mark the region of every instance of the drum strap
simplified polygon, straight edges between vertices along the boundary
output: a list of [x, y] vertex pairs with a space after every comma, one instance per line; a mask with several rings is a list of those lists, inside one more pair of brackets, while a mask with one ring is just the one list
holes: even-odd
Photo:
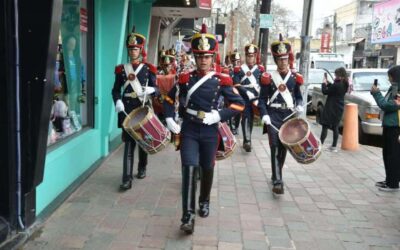
[[[256, 89], [258, 88], [257, 81], [253, 73], [258, 67], [258, 65], [254, 65], [251, 70], [249, 68], [247, 64], [242, 64], [241, 67], [242, 70], [245, 74], [240, 81], [240, 83], [241, 83], [247, 79], [249, 79], [251, 87], [255, 88], [258, 92], [260, 92]], [[247, 72], [251, 72], [251, 75], [249, 76], [248, 77]]]
[[286, 84], [289, 79], [292, 73], [288, 72], [284, 80], [282, 78], [278, 71], [275, 71], [271, 73], [272, 77], [272, 78], [277, 89], [271, 98], [269, 102], [269, 103], [273, 103], [273, 102], [277, 97], [280, 93], [286, 103], [287, 107], [289, 108], [293, 108], [293, 100], [292, 96], [289, 91], [287, 87], [286, 87], [284, 91], [280, 91], [279, 89], [279, 85], [283, 84], [286, 85]]
[[126, 88], [129, 85], [131, 85], [132, 89], [138, 94], [140, 94], [142, 92], [142, 88], [141, 84], [137, 78], [137, 76], [143, 67], [145, 65], [142, 63], [140, 63], [136, 70], [133, 70], [132, 64], [128, 63], [129, 64], [124, 64], [124, 68], [127, 75], [128, 77], [131, 73], [132, 74], [136, 77], [135, 78], [134, 80], [130, 80], [128, 79], [125, 83], [123, 87], [124, 92]]
[[214, 75], [217, 73], [215, 71], [211, 71], [204, 76], [189, 89], [186, 100], [185, 105], [185, 107], [187, 107], [191, 96], [200, 86]]

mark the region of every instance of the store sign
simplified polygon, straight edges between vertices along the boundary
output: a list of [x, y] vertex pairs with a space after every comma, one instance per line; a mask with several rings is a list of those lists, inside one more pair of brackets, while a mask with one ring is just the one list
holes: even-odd
[[373, 16], [371, 42], [374, 43], [385, 43], [400, 42], [400, 12], [398, 11], [400, 7], [400, 0], [392, 0], [384, 2], [375, 4], [373, 8]]
[[273, 15], [269, 14], [260, 14], [260, 28], [272, 28], [273, 22]]
[[83, 8], [80, 8], [80, 30], [84, 32], [87, 32], [88, 30], [88, 20], [87, 9]]
[[198, 4], [199, 8], [204, 9], [211, 9], [211, 0], [198, 0]]
[[325, 53], [330, 52], [330, 41], [331, 37], [330, 33], [324, 32], [321, 36], [321, 44], [320, 51], [321, 53]]

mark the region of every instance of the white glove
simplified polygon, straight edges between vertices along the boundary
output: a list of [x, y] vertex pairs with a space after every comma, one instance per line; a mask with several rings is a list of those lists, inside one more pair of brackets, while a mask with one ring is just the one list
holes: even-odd
[[263, 121], [265, 125], [270, 125], [271, 124], [271, 120], [269, 115], [265, 115], [262, 117], [262, 121]]
[[204, 116], [203, 122], [204, 124], [211, 125], [217, 123], [221, 120], [221, 118], [218, 111], [217, 110], [213, 110], [210, 112], [205, 113], [205, 118]]
[[146, 87], [145, 88], [144, 92], [148, 95], [150, 95], [154, 93], [155, 92], [155, 88], [153, 87], [148, 87], [150, 86]]
[[181, 130], [180, 124], [179, 126], [177, 123], [172, 119], [174, 118], [169, 117], [165, 119], [167, 120], [166, 121], [168, 129], [175, 134], [179, 134]]
[[116, 101], [115, 108], [115, 110], [117, 113], [125, 111], [124, 105], [122, 101], [119, 99]]
[[302, 105], [298, 105], [297, 107], [296, 105], [295, 111], [296, 109], [297, 113], [302, 114], [304, 111], [304, 107]]
[[248, 95], [249, 100], [251, 100], [255, 98], [255, 95], [250, 91], [246, 91], [247, 97]]

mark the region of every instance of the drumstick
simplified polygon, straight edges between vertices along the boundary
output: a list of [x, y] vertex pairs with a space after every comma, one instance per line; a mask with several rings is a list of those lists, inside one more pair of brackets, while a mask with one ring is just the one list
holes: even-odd
[[132, 118], [129, 116], [130, 115], [126, 113], [124, 109], [123, 113], [130, 119]]
[[272, 123], [268, 125], [270, 126], [276, 130], [278, 133], [279, 131], [280, 130], [276, 127], [275, 127]]
[[[283, 119], [283, 121], [285, 121], [295, 114], [296, 114], [296, 111], [293, 111], [292, 113]], [[309, 101], [306, 105], [306, 106], [312, 102], [313, 101]]]
[[144, 91], [145, 91], [143, 101], [142, 107], [144, 107], [146, 102], [147, 90], [146, 92], [148, 85], [148, 79], [147, 79]]

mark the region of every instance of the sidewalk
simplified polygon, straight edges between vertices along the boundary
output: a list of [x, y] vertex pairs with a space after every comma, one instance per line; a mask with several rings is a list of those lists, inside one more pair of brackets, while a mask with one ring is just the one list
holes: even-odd
[[[285, 185], [285, 196], [275, 199], [271, 193], [269, 148], [267, 136], [261, 136], [261, 128], [255, 128], [253, 135], [253, 152], [245, 153], [240, 146], [241, 140], [233, 156], [217, 163], [211, 199], [211, 212], [209, 217], [204, 219], [197, 216], [194, 234], [187, 236], [179, 231], [181, 211], [180, 185], [181, 183], [179, 154], [170, 146], [163, 151], [149, 158], [148, 176], [144, 179], [135, 181], [132, 189], [124, 193], [118, 192], [122, 171], [122, 147], [112, 154], [92, 176], [72, 195], [58, 209], [44, 224], [41, 234], [27, 243], [24, 248], [28, 250], [43, 249], [91, 249], [95, 250], [108, 249], [118, 250], [125, 249], [186, 249], [205, 250], [218, 249], [222, 250], [249, 249], [321, 249], [325, 250], [354, 249], [400, 249], [400, 193], [385, 193], [377, 190], [374, 186], [375, 181], [384, 180], [384, 175], [381, 149], [362, 145], [357, 152], [341, 151], [334, 153], [324, 151], [316, 162], [309, 165], [300, 165], [288, 154], [283, 174]], [[319, 135], [321, 128], [313, 126], [313, 132]], [[329, 131], [326, 144], [331, 143], [332, 135]]]

